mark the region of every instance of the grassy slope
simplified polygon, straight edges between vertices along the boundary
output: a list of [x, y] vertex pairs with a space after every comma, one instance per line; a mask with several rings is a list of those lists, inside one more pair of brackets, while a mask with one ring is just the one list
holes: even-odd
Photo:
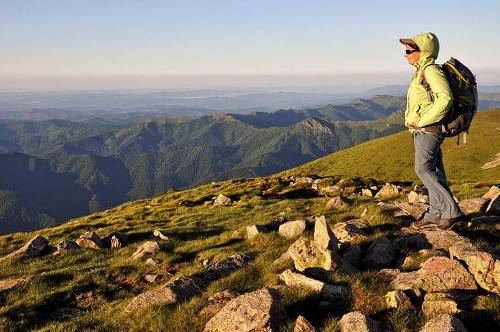
[[[252, 241], [244, 240], [244, 226], [268, 223], [287, 207], [292, 209], [285, 214], [288, 221], [325, 213], [331, 224], [358, 217], [365, 208], [369, 209], [368, 218], [374, 233], [360, 245], [365, 249], [373, 239], [385, 235], [388, 229], [398, 224], [398, 219], [381, 213], [374, 201], [355, 197], [353, 207], [342, 213], [329, 212], [324, 208], [327, 198], [302, 196], [279, 199], [259, 196], [262, 191], [279, 185], [272, 182], [266, 184], [263, 177], [245, 180], [238, 179], [211, 184], [188, 190], [164, 194], [151, 199], [126, 203], [110, 210], [80, 218], [63, 225], [37, 231], [53, 244], [65, 239], [77, 239], [79, 235], [87, 231], [96, 231], [101, 237], [113, 231], [122, 231], [131, 234], [132, 243], [118, 250], [80, 250], [55, 257], [47, 256], [35, 259], [16, 259], [0, 262], [0, 280], [12, 277], [29, 277], [30, 279], [16, 288], [0, 294], [0, 330], [82, 331], [86, 330], [113, 331], [129, 330], [196, 331], [201, 329], [209, 317], [197, 314], [209, 295], [228, 288], [242, 292], [279, 284], [276, 274], [285, 267], [269, 264], [284, 252], [292, 242], [279, 238], [276, 233], [265, 234]], [[330, 281], [348, 284], [354, 297], [342, 305], [319, 306], [316, 298], [301, 288], [284, 288], [280, 290], [283, 302], [292, 319], [301, 313], [324, 330], [335, 330], [336, 323], [343, 313], [353, 310], [360, 310], [382, 322], [387, 331], [412, 331], [423, 324], [421, 312], [387, 311], [382, 296], [389, 290], [387, 280], [370, 271], [361, 271], [351, 276], [333, 274]], [[255, 252], [259, 255], [251, 264], [237, 272], [212, 283], [205, 294], [174, 308], [165, 306], [151, 307], [138, 317], [126, 316], [124, 309], [134, 295], [154, 287], [143, 280], [143, 275], [150, 272], [161, 273], [168, 270], [175, 276], [186, 275], [203, 269], [201, 261], [208, 258], [220, 259], [237, 252]], [[325, 174], [343, 173], [352, 174], [364, 168], [371, 177], [409, 179], [412, 175], [410, 139], [406, 132], [362, 145], [375, 144], [371, 153], [366, 149], [359, 155], [351, 154], [356, 148], [343, 151], [291, 171]], [[149, 238], [156, 227], [162, 228], [171, 239], [162, 243], [161, 251], [156, 257], [163, 262], [158, 268], [128, 259], [141, 242]], [[500, 305], [498, 297], [490, 296], [474, 304], [478, 314], [464, 321], [469, 329], [483, 325], [485, 330], [498, 323], [494, 318], [500, 316]], [[408, 154], [400, 157], [402, 171], [384, 175], [383, 170], [391, 171], [394, 166], [382, 163], [380, 167], [369, 163], [359, 169], [360, 160], [368, 160], [383, 152], [386, 159], [397, 157], [388, 142], [400, 148], [404, 143]], [[0, 257], [16, 249], [33, 237], [35, 233], [18, 233], [0, 237]], [[479, 149], [484, 152], [472, 165], [476, 167], [487, 161], [497, 152], [491, 144], [474, 145], [473, 138], [477, 131], [473, 128], [469, 143], [455, 149]], [[230, 207], [207, 208], [200, 203], [220, 193], [238, 198], [238, 202]], [[498, 125], [499, 111], [478, 114], [475, 126], [492, 128]], [[496, 172], [488, 177], [469, 173], [462, 181], [492, 181]], [[473, 189], [483, 193], [489, 188], [486, 184], [474, 184]], [[194, 202], [194, 207], [178, 206], [181, 200]], [[312, 170], [311, 165], [325, 166], [331, 162], [333, 166]], [[456, 195], [467, 193], [470, 188], [464, 185]], [[489, 246], [479, 237], [476, 245]], [[291, 319], [283, 330], [292, 331]], [[352, 157], [338, 163], [339, 155]], [[162, 283], [173, 277], [165, 273]], [[385, 149], [380, 149], [378, 142], [384, 142]], [[446, 149], [456, 148], [447, 142]], [[305, 236], [312, 237], [310, 229]]]
[[[399, 180], [404, 181], [417, 180], [413, 167], [414, 150], [410, 132], [403, 132], [363, 143], [354, 147], [339, 151], [296, 168], [285, 171], [280, 174], [314, 174], [326, 176], [338, 175], [371, 177], [391, 181]], [[442, 147], [444, 162], [450, 182], [477, 182], [500, 183], [500, 175], [498, 167], [485, 170], [480, 169], [481, 165], [494, 159], [495, 154], [500, 153], [500, 109], [478, 113], [472, 124], [467, 140], [467, 144], [456, 145], [456, 138], [447, 138]]]

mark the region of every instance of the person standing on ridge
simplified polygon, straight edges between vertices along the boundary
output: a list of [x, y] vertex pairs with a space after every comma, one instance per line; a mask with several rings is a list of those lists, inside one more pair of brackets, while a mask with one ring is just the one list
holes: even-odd
[[[412, 134], [415, 150], [415, 172], [429, 192], [429, 207], [422, 218], [413, 223], [412, 227], [417, 229], [428, 226], [435, 226], [445, 229], [451, 229], [459, 222], [464, 221], [464, 216], [454, 199], [447, 182], [440, 146], [444, 140], [440, 123], [452, 106], [453, 98], [446, 76], [439, 66], [435, 64], [439, 50], [439, 42], [436, 36], [430, 32], [417, 35], [408, 39], [399, 40], [406, 48], [404, 56], [409, 64], [416, 68], [407, 93], [407, 104], [405, 114], [405, 125]], [[426, 90], [425, 83], [431, 88]]]

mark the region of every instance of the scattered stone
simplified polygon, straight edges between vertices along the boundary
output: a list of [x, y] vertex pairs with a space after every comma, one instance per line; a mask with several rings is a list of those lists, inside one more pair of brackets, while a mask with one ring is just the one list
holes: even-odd
[[222, 194], [219, 194], [213, 203], [213, 206], [228, 206], [232, 205], [232, 199]]
[[422, 249], [418, 251], [418, 255], [421, 256], [433, 257], [434, 256], [448, 256], [447, 253], [442, 250], [434, 249]]
[[497, 194], [500, 194], [500, 189], [498, 186], [494, 185], [493, 185], [486, 194], [485, 194], [481, 197], [485, 199], [493, 200]]
[[293, 332], [315, 332], [317, 331], [314, 327], [306, 318], [301, 315], [299, 315], [296, 320]]
[[404, 202], [396, 202], [393, 204], [401, 210], [401, 211], [407, 215], [412, 217], [417, 220], [421, 218], [427, 210], [428, 209], [428, 205], [427, 204], [419, 203], [414, 203], [412, 204]]
[[74, 241], [68, 240], [64, 240], [60, 242], [56, 245], [57, 251], [72, 250], [78, 249], [82, 248]]
[[377, 193], [375, 196], [376, 199], [383, 198], [381, 199], [391, 198], [397, 196], [399, 196], [400, 191], [399, 187], [395, 185], [390, 183], [386, 183]]
[[85, 248], [97, 249], [98, 250], [105, 248], [104, 244], [99, 236], [94, 232], [88, 232], [86, 233], [81, 235], [77, 241], [76, 242], [80, 247]]
[[146, 241], [138, 247], [138, 248], [133, 254], [131, 258], [131, 259], [136, 260], [140, 259], [147, 255], [154, 255], [160, 251], [160, 247], [157, 241]]
[[426, 293], [422, 305], [422, 312], [428, 317], [433, 317], [440, 314], [448, 314], [453, 315], [462, 312], [457, 302], [449, 295], [445, 293]]
[[282, 264], [288, 261], [292, 261], [289, 251], [287, 251], [284, 253], [279, 257], [275, 260], [274, 259], [273, 264]]
[[368, 209], [366, 207], [361, 214], [360, 217], [361, 218], [362, 218], [366, 217], [368, 213]]
[[167, 236], [164, 234], [163, 233], [160, 229], [155, 229], [153, 233], [153, 236], [160, 239], [161, 240], [169, 240], [168, 236]]
[[205, 286], [204, 280], [196, 276], [181, 276], [166, 284], [157, 289], [152, 290], [138, 295], [127, 305], [126, 310], [129, 313], [133, 313], [150, 305], [170, 304], [170, 305], [185, 301], [201, 293]]
[[417, 230], [410, 228], [402, 228], [402, 236], [394, 240], [393, 243], [398, 249], [431, 249], [429, 248], [448, 250], [453, 245], [462, 241], [468, 241], [467, 239], [459, 235], [455, 232], [451, 230], [442, 230], [437, 228], [433, 228]]
[[500, 215], [500, 194], [497, 194], [490, 202], [486, 209], [486, 214], [491, 215]]
[[279, 277], [287, 286], [292, 287], [296, 286], [303, 287], [310, 289], [317, 293], [321, 297], [326, 300], [333, 302], [345, 301], [348, 296], [348, 290], [346, 286], [344, 286], [329, 284], [323, 282], [292, 271], [293, 270], [288, 269], [281, 273]]
[[335, 196], [328, 201], [326, 205], [326, 208], [332, 210], [343, 210], [348, 209], [350, 205], [346, 200], [346, 199], [340, 196]]
[[11, 278], [9, 279], [0, 280], [0, 293], [7, 290], [15, 287], [27, 279], [23, 278]]
[[150, 283], [156, 283], [158, 280], [159, 282], [160, 276], [157, 274], [146, 274], [144, 277], [145, 280]]
[[160, 264], [160, 261], [152, 258], [151, 257], [147, 259], [145, 263], [146, 265], [150, 265], [155, 266]]
[[350, 246], [343, 250], [342, 254], [341, 256], [354, 267], [359, 267], [360, 259], [362, 252], [361, 247], [358, 245], [350, 245]]
[[388, 267], [394, 260], [396, 256], [396, 253], [391, 243], [391, 241], [386, 238], [378, 238], [370, 245], [362, 261], [364, 266], [372, 268], [377, 268]]
[[477, 250], [469, 241], [462, 241], [457, 243], [449, 248], [450, 256], [464, 262], [466, 264], [469, 271], [481, 288], [493, 293], [500, 294], [500, 261], [496, 259], [489, 253]]
[[218, 261], [211, 265], [204, 271], [200, 275], [202, 278], [208, 281], [212, 281], [227, 275], [232, 272], [242, 267], [249, 261], [254, 257], [248, 254], [235, 254], [219, 261]]
[[415, 191], [411, 191], [408, 195], [408, 203], [412, 204], [417, 203], [429, 204], [429, 199], [428, 195], [422, 194], [420, 194]]
[[0, 261], [8, 258], [20, 256], [27, 258], [32, 258], [39, 257], [47, 251], [49, 247], [48, 240], [43, 237], [39, 235], [37, 235], [29, 241], [22, 247], [15, 251], [1, 258], [0, 257]]
[[240, 294], [230, 290], [225, 290], [215, 294], [207, 299], [207, 303], [205, 307], [199, 313], [206, 316], [212, 317], [216, 314], [230, 301], [240, 295]]
[[414, 307], [411, 301], [411, 300], [407, 294], [400, 290], [395, 290], [397, 291], [392, 291], [388, 292], [385, 296], [385, 300], [388, 308], [404, 309], [406, 310], [410, 309], [414, 309]]
[[369, 197], [370, 197], [370, 198], [374, 196], [372, 190], [367, 188], [363, 188], [361, 191], [362, 196]]
[[461, 321], [457, 318], [448, 314], [442, 314], [433, 319], [425, 324], [423, 328], [418, 331], [420, 332], [467, 332], [467, 330]]
[[251, 239], [257, 235], [260, 234], [267, 233], [268, 231], [267, 227], [260, 225], [252, 225], [246, 227], [247, 238], [250, 239]]
[[392, 279], [394, 279], [402, 272], [398, 269], [390, 268], [384, 268], [386, 269], [381, 269], [378, 273], [382, 275], [386, 276]]
[[444, 257], [432, 257], [422, 264], [420, 269], [414, 272], [400, 273], [391, 283], [392, 287], [397, 290], [423, 290], [426, 292], [446, 292], [452, 290], [476, 290], [477, 287], [473, 277], [458, 261]]
[[489, 199], [481, 198], [471, 198], [473, 199], [468, 199], [460, 201], [459, 204], [460, 210], [466, 215], [481, 215], [485, 214], [487, 208], [490, 201]]
[[230, 332], [239, 331], [243, 332], [258, 331], [278, 331], [282, 323], [286, 318], [286, 314], [280, 300], [278, 291], [270, 288], [264, 288], [238, 296], [230, 301], [213, 317], [205, 324], [204, 332]]
[[328, 224], [324, 215], [315, 218], [314, 235], [314, 241], [318, 244], [320, 248], [329, 250], [336, 251], [338, 246], [338, 242], [334, 234], [330, 228]]
[[353, 241], [357, 241], [362, 240], [366, 238], [366, 234], [363, 230], [359, 228], [353, 223], [343, 222], [339, 222], [333, 226], [332, 230], [335, 236], [340, 243], [349, 243]]
[[371, 332], [380, 331], [377, 323], [359, 311], [354, 311], [356, 312], [351, 312], [347, 314], [343, 315], [339, 322], [340, 330], [342, 332]]
[[280, 225], [278, 231], [279, 235], [287, 239], [292, 239], [297, 237], [303, 233], [306, 227], [306, 221], [301, 219], [299, 220], [290, 221]]

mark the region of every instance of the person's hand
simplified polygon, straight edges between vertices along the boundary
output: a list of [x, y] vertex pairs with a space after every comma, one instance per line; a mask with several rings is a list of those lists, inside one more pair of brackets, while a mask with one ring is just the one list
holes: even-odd
[[407, 125], [407, 128], [412, 129], [418, 129], [420, 128], [416, 125], [412, 123], [411, 123]]

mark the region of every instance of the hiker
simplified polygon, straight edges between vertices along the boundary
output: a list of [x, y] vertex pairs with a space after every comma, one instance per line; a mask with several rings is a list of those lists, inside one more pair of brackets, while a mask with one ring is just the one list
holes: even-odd
[[[445, 173], [440, 146], [444, 140], [440, 121], [443, 120], [453, 103], [453, 96], [446, 77], [441, 68], [435, 63], [439, 50], [439, 43], [437, 37], [432, 33], [423, 33], [407, 39], [399, 39], [406, 47], [404, 56], [409, 64], [416, 68], [407, 93], [407, 105], [405, 113], [405, 125], [412, 134], [415, 150], [415, 172], [427, 189], [429, 194], [429, 207], [422, 218], [413, 223], [412, 227], [417, 229], [433, 225], [445, 229], [451, 229], [459, 222], [463, 221], [464, 217], [449, 188]], [[432, 94], [430, 97], [423, 84], [423, 74]]]

